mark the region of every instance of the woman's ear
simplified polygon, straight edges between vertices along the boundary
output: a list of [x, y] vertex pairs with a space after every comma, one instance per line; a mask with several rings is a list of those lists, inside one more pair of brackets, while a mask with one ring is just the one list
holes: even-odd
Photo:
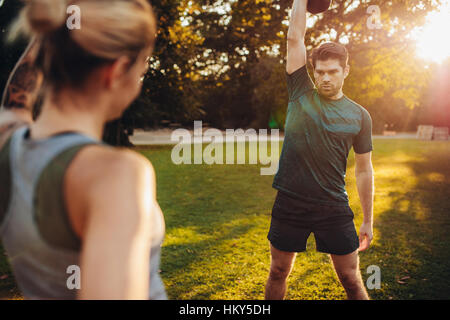
[[122, 86], [121, 80], [128, 71], [130, 67], [131, 60], [126, 56], [122, 56], [111, 63], [106, 65], [103, 71], [104, 79], [104, 83], [107, 89], [116, 89]]

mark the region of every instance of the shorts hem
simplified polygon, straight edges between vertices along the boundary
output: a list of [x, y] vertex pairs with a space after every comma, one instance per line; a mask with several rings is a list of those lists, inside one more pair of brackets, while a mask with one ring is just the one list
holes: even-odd
[[352, 253], [356, 251], [358, 251], [357, 250], [359, 246], [354, 249], [347, 251], [342, 251], [338, 252], [334, 251], [333, 253], [333, 250], [321, 249], [316, 248], [316, 251], [322, 253], [336, 255], [347, 255]]
[[276, 249], [280, 251], [294, 253], [298, 253], [305, 252], [306, 250], [306, 248], [302, 249], [296, 249], [284, 247], [277, 244], [272, 240], [268, 236], [267, 238], [272, 246]]

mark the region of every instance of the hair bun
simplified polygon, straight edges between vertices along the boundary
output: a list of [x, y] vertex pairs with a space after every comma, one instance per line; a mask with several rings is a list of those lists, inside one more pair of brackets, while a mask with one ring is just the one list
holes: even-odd
[[28, 0], [28, 2], [25, 10], [25, 14], [30, 30], [34, 33], [47, 33], [53, 31], [57, 29], [63, 25], [66, 19], [66, 0]]

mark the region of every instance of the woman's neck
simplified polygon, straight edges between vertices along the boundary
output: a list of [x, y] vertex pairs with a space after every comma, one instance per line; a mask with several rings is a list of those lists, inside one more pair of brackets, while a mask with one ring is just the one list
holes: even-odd
[[59, 132], [68, 131], [75, 131], [86, 135], [101, 141], [106, 118], [103, 114], [100, 101], [93, 103], [92, 99], [87, 99], [79, 96], [59, 94], [57, 99], [50, 97], [44, 101], [40, 115], [37, 119], [31, 126], [31, 139], [43, 139]]

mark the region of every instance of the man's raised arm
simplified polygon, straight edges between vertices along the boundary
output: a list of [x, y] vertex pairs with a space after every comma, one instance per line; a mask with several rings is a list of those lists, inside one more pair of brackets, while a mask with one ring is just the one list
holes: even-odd
[[306, 18], [307, 4], [308, 0], [294, 0], [290, 19], [288, 32], [287, 39], [287, 61], [286, 70], [288, 74], [291, 74], [306, 64], [306, 48], [304, 42], [305, 35], [306, 29]]

